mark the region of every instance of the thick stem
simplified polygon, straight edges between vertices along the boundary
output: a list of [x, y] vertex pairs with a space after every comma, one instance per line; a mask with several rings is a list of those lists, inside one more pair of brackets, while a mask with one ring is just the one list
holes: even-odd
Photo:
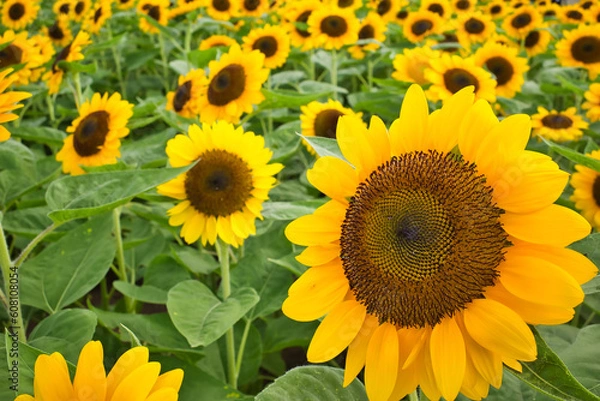
[[[331, 67], [330, 72], [331, 84], [335, 87], [337, 87], [338, 78], [337, 75], [337, 53], [336, 49], [332, 49], [331, 56]], [[337, 92], [336, 88], [334, 88], [333, 97], [334, 100], [337, 100]]]
[[[113, 226], [114, 234], [116, 241], [117, 250], [116, 256], [118, 268], [118, 273], [119, 279], [125, 282], [130, 282], [128, 278], [126, 265], [125, 261], [123, 245], [121, 232], [120, 217], [121, 210], [119, 206], [113, 210]], [[134, 300], [124, 295], [124, 300], [127, 313], [134, 313]], [[133, 279], [130, 284], [134, 284], [134, 280]]]
[[79, 109], [81, 106], [83, 101], [83, 97], [81, 85], [80, 76], [77, 72], [73, 74], [73, 80], [75, 87], [75, 97], [76, 107]]
[[[231, 294], [230, 270], [229, 257], [229, 245], [225, 243], [219, 238], [217, 240], [216, 246], [221, 269], [221, 285], [224, 302]], [[226, 333], [227, 366], [229, 383], [233, 388], [237, 388], [236, 360], [235, 355], [234, 329], [232, 326]]]
[[32, 240], [21, 253], [17, 258], [14, 263], [14, 267], [19, 268], [28, 256], [39, 243], [49, 234], [60, 225], [54, 223], [45, 229]]
[[252, 322], [252, 320], [251, 319], [247, 319], [243, 334], [242, 333], [242, 338], [241, 338], [239, 347], [238, 352], [235, 372], [236, 370], [236, 377], [239, 376], [239, 375], [241, 368], [245, 347], [249, 333]]

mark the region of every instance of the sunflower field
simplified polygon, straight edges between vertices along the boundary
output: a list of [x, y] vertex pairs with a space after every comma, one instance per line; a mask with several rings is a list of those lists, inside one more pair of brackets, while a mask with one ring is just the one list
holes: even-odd
[[0, 317], [5, 333], [0, 338], [0, 401], [270, 401], [529, 400], [600, 401], [600, 75], [600, 4], [599, 0], [409, 0], [0, 0]]

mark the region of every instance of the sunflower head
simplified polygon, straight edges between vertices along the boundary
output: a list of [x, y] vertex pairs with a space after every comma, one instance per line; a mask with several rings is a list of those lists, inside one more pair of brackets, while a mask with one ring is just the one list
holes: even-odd
[[425, 10], [422, 10], [410, 13], [403, 23], [403, 35], [410, 41], [414, 43], [420, 42], [430, 35], [439, 33], [443, 22], [440, 16], [433, 12]]
[[35, 20], [40, 7], [37, 1], [23, 0], [6, 0], [2, 6], [1, 12], [2, 16], [2, 23], [6, 28], [16, 30], [21, 30]]
[[339, 49], [345, 45], [354, 44], [358, 39], [359, 21], [352, 9], [347, 9], [332, 8], [322, 5], [311, 13], [307, 21], [308, 25], [308, 30], [314, 38], [315, 45], [320, 46], [326, 49]]
[[207, 80], [203, 69], [199, 69], [189, 71], [185, 76], [180, 76], [178, 80], [178, 85], [176, 89], [167, 94], [166, 110], [172, 110], [183, 117], [192, 118], [197, 117], [199, 113], [198, 102], [199, 98], [206, 92]]
[[538, 11], [532, 6], [524, 6], [517, 9], [505, 19], [502, 26], [509, 36], [519, 39], [523, 38], [532, 30], [538, 27], [542, 24], [542, 17]]
[[73, 35], [68, 23], [68, 18], [63, 16], [59, 16], [55, 22], [51, 25], [45, 27], [45, 32], [48, 38], [56, 45], [60, 47], [64, 47], [68, 45], [73, 39]]
[[[361, 22], [358, 34], [358, 40], [373, 40], [379, 42], [385, 42], [385, 33], [386, 25], [382, 18], [376, 13], [370, 12]], [[374, 51], [381, 46], [377, 43], [369, 43], [365, 44], [352, 46], [348, 49], [353, 58], [358, 59], [364, 58], [366, 52]]]
[[[575, 206], [592, 226], [598, 230], [600, 229], [600, 173], [582, 165], [575, 165], [576, 172], [571, 176], [570, 184], [574, 190], [570, 200], [574, 202]], [[586, 155], [595, 159], [600, 159], [600, 151], [596, 150]]]
[[533, 134], [557, 142], [565, 142], [579, 139], [583, 134], [582, 129], [588, 128], [588, 124], [577, 114], [577, 110], [574, 106], [563, 111], [558, 111], [554, 110], [550, 111], [540, 106], [537, 114], [532, 115], [532, 122]]
[[232, 17], [237, 15], [239, 11], [239, 5], [237, 1], [233, 0], [207, 0], [206, 7], [206, 11], [209, 16], [217, 20], [228, 20]]
[[227, 35], [213, 35], [201, 41], [199, 46], [199, 50], [206, 50], [210, 49], [214, 47], [230, 47], [235, 44], [237, 44], [236, 40]]
[[[137, 9], [138, 13], [145, 15], [147, 18], [151, 18], [159, 24], [165, 26], [169, 20], [169, 0], [142, 0], [138, 2]], [[140, 16], [139, 25], [140, 29], [145, 32], [156, 34], [160, 33], [159, 29], [150, 24], [144, 17]]]
[[437, 14], [443, 18], [444, 16], [448, 17], [452, 11], [450, 3], [446, 0], [426, 0], [421, 2], [420, 9], [429, 11]]
[[427, 46], [413, 48], [411, 49], [407, 48], [403, 50], [403, 53], [396, 56], [393, 61], [394, 72], [392, 74], [392, 78], [405, 82], [417, 83], [421, 85], [428, 83], [428, 82], [424, 74], [425, 70], [430, 67], [430, 60], [439, 58], [442, 53], [437, 50], [433, 50]]
[[547, 30], [543, 29], [534, 29], [528, 33], [525, 37], [523, 41], [523, 45], [529, 57], [532, 57], [545, 52], [547, 49], [552, 37], [551, 33]]
[[[2, 123], [12, 121], [17, 119], [18, 115], [10, 112], [14, 110], [23, 107], [23, 104], [18, 104], [23, 100], [31, 97], [31, 93], [16, 91], [6, 91], [9, 86], [10, 88], [16, 77], [9, 75], [13, 72], [13, 68], [7, 68], [0, 71], [0, 109], [2, 112], [0, 115]], [[0, 125], [0, 142], [4, 142], [10, 138], [10, 132], [2, 125]]]
[[43, 62], [33, 40], [27, 38], [27, 32], [16, 33], [11, 30], [7, 30], [4, 34], [0, 35], [0, 70], [5, 68], [22, 64], [24, 65], [13, 75], [15, 85], [24, 85], [29, 84], [33, 68], [40, 66]]
[[304, 51], [314, 48], [315, 39], [308, 30], [308, 20], [312, 13], [321, 6], [321, 2], [318, 0], [310, 0], [306, 1], [289, 3], [284, 9], [283, 16], [290, 39], [292, 45], [300, 48]]
[[580, 67], [587, 69], [590, 79], [593, 80], [600, 74], [600, 24], [582, 25], [573, 30], [563, 32], [564, 38], [556, 44], [556, 55], [561, 65]]
[[582, 105], [582, 109], [587, 110], [587, 114], [586, 115], [591, 122], [600, 121], [600, 83], [594, 83], [590, 85], [588, 90], [584, 93], [585, 101]]
[[274, 69], [283, 65], [287, 59], [290, 51], [290, 40], [285, 29], [281, 27], [267, 24], [265, 27], [252, 29], [243, 39], [244, 44], [242, 49], [246, 52], [250, 52], [254, 50], [260, 51], [265, 57], [264, 66], [270, 69]]
[[496, 93], [500, 96], [511, 98], [519, 91], [524, 82], [524, 75], [529, 69], [527, 58], [518, 57], [518, 49], [509, 47], [493, 42], [489, 42], [477, 50], [474, 56], [475, 64], [485, 68], [493, 74], [497, 83], [496, 88]]
[[464, 47], [469, 48], [472, 43], [477, 43], [484, 42], [489, 39], [490, 36], [495, 33], [496, 29], [495, 23], [492, 21], [492, 17], [479, 12], [466, 13], [461, 13], [456, 20], [457, 32], [457, 36], [459, 40]]

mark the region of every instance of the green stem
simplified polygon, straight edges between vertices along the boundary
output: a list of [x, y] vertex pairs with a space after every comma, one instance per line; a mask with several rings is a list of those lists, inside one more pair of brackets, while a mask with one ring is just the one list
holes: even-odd
[[[121, 57], [119, 49], [113, 44], [111, 44], [111, 49], [113, 57], [115, 63], [115, 67], [121, 91], [122, 98], [126, 98], [126, 88], [124, 82], [121, 68], [120, 57]], [[111, 19], [107, 20], [108, 33], [109, 41], [110, 39], [112, 42], [113, 36], [110, 21]]]
[[169, 91], [168, 74], [168, 62], [166, 54], [164, 39], [161, 33], [158, 34], [160, 50], [163, 70], [163, 83], [166, 93]]
[[17, 258], [14, 263], [14, 267], [19, 268], [28, 256], [39, 243], [49, 234], [57, 228], [60, 224], [53, 223], [53, 224], [49, 226], [37, 235], [25, 248]]
[[51, 95], [47, 95], [46, 97], [46, 101], [49, 115], [50, 116], [50, 120], [53, 124], [55, 121], [55, 117], [54, 106], [53, 102], [51, 98]]
[[[332, 49], [331, 56], [331, 67], [330, 72], [331, 84], [335, 87], [337, 87], [338, 82], [337, 71], [337, 53], [336, 49]], [[337, 89], [336, 91], [334, 87], [333, 98], [335, 100], [337, 100]]]
[[[225, 243], [219, 238], [217, 241], [216, 246], [221, 269], [221, 285], [224, 302], [231, 294], [230, 270], [229, 255], [229, 245]], [[234, 389], [237, 388], [236, 359], [235, 356], [234, 330], [233, 325], [226, 333], [227, 366], [229, 383]]]
[[252, 320], [251, 319], [247, 319], [243, 334], [240, 343], [237, 356], [236, 367], [235, 372], [236, 370], [236, 377], [239, 376], [239, 375], [241, 368], [245, 347], [249, 333], [252, 322]]
[[188, 19], [185, 34], [184, 43], [184, 47], [186, 58], [191, 50], [191, 46], [192, 28], [192, 20]]
[[374, 67], [373, 62], [369, 56], [368, 54], [367, 57], [369, 57], [367, 61], [367, 78], [368, 88], [370, 92], [372, 88], [373, 75], [373, 71]]
[[411, 401], [419, 401], [419, 398], [418, 389], [415, 389], [413, 392], [408, 395], [408, 400]]
[[75, 100], [77, 108], [79, 109], [82, 104], [83, 99], [83, 95], [82, 93], [80, 77], [79, 72], [78, 74], [77, 72], [73, 74], [73, 80], [75, 87]]
[[309, 78], [314, 81], [316, 76], [315, 68], [315, 64], [313, 59], [314, 51], [312, 48], [309, 53]]
[[[127, 275], [127, 270], [125, 262], [123, 244], [122, 240], [120, 220], [121, 209], [122, 208], [118, 207], [113, 210], [113, 223], [114, 235], [116, 240], [117, 250], [116, 256], [118, 268], [118, 273], [119, 279], [125, 282], [130, 282]], [[134, 313], [134, 303], [132, 299], [124, 295], [124, 300], [127, 313]], [[133, 279], [131, 283], [132, 285], [134, 280]]]

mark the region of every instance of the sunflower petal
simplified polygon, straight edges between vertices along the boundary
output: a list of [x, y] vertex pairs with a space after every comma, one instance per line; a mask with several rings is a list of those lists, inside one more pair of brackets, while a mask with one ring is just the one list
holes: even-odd
[[423, 150], [428, 121], [429, 112], [427, 100], [423, 91], [419, 85], [414, 84], [409, 87], [406, 93], [403, 100], [400, 113], [400, 117], [393, 122], [389, 130], [391, 150], [392, 155], [398, 155], [417, 150]]
[[465, 370], [466, 358], [465, 345], [461, 331], [453, 318], [446, 318], [433, 327], [430, 340], [430, 348], [433, 372], [439, 389], [443, 397], [449, 400], [456, 398], [463, 382]]
[[367, 394], [370, 401], [387, 401], [389, 397], [394, 389], [397, 377], [399, 352], [398, 338], [395, 327], [389, 323], [384, 323], [375, 330], [372, 336], [367, 349], [365, 373], [365, 381]]
[[148, 363], [149, 352], [147, 347], [135, 347], [124, 353], [117, 361], [107, 376], [107, 388], [106, 399], [110, 401], [118, 385], [132, 372], [139, 367], [147, 363]]
[[451, 151], [458, 142], [459, 130], [457, 130], [469, 109], [472, 107], [475, 96], [473, 91], [473, 87], [468, 87], [462, 89], [453, 96], [445, 101], [436, 118], [431, 120], [428, 130], [428, 138], [430, 143], [426, 145], [429, 149], [433, 149], [445, 153]]
[[350, 197], [354, 194], [359, 183], [358, 176], [356, 170], [346, 162], [336, 157], [329, 156], [325, 156], [317, 159], [312, 169], [307, 171], [307, 177], [310, 183], [323, 193], [333, 199], [345, 200], [345, 198]]
[[367, 352], [367, 348], [371, 338], [375, 330], [379, 325], [378, 319], [375, 316], [367, 314], [365, 318], [362, 326], [355, 338], [350, 344], [348, 348], [344, 373], [344, 387], [348, 386], [353, 381], [363, 368], [365, 364]]
[[78, 360], [76, 372], [73, 383], [73, 389], [75, 396], [83, 399], [86, 397], [90, 399], [104, 400], [107, 386], [106, 375], [103, 363], [103, 351], [102, 344], [98, 341], [90, 341], [83, 347]]

